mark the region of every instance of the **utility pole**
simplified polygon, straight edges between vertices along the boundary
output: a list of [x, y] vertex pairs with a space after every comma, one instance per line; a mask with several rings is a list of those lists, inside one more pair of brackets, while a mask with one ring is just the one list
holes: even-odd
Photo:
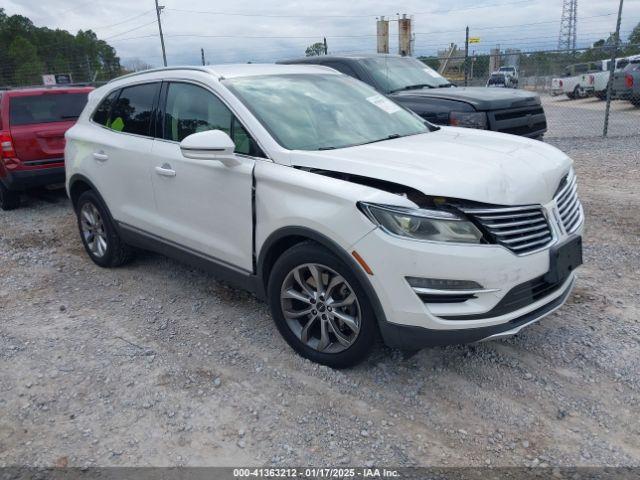
[[608, 126], [610, 113], [611, 95], [612, 86], [614, 78], [615, 65], [620, 41], [620, 35], [621, 19], [623, 4], [623, 0], [620, 0], [617, 21], [613, 51], [609, 66], [609, 78], [607, 86], [606, 103], [605, 115], [603, 131], [603, 137], [607, 137], [608, 131]]
[[162, 50], [163, 59], [163, 63], [166, 68], [167, 65], [166, 54], [164, 41], [161, 22], [161, 17], [160, 19], [161, 10], [165, 7], [163, 6], [159, 6], [158, 4], [158, 0], [155, 0], [155, 2], [159, 32]]
[[205, 64], [205, 57], [204, 50], [205, 49], [201, 48], [201, 62], [204, 67]]
[[469, 28], [467, 25], [466, 29], [465, 46], [464, 68], [464, 85], [467, 86], [468, 82], [468, 64], [469, 42]]
[[323, 37], [324, 54], [325, 55], [329, 54], [328, 53], [328, 49], [326, 37]]

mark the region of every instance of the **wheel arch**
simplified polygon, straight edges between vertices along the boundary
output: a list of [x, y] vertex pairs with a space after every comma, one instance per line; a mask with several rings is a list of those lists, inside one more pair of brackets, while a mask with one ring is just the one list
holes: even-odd
[[327, 236], [307, 227], [297, 227], [284, 227], [274, 232], [266, 239], [261, 248], [257, 260], [257, 275], [260, 280], [261, 293], [266, 297], [267, 285], [271, 271], [276, 261], [284, 252], [295, 245], [307, 241], [312, 241], [324, 247], [351, 268], [365, 292], [375, 313], [377, 321], [380, 326], [387, 321], [384, 311], [376, 293], [366, 274], [351, 254]]
[[76, 210], [77, 202], [79, 198], [85, 191], [92, 190], [100, 199], [104, 206], [105, 204], [104, 200], [95, 186], [88, 178], [83, 175], [79, 174], [74, 174], [70, 179], [68, 183], [68, 191], [74, 210]]

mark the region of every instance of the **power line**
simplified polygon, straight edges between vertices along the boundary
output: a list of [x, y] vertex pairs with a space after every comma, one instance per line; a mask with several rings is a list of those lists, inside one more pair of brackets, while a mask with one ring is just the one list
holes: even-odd
[[103, 40], [106, 41], [124, 34], [129, 33], [133, 31], [138, 30], [145, 27], [156, 23], [158, 21], [154, 19], [154, 20], [150, 22], [130, 29], [110, 36], [104, 38]]
[[[249, 39], [311, 39], [324, 37], [331, 38], [366, 38], [377, 37], [377, 34], [341, 35], [325, 35], [321, 34], [311, 35], [249, 35], [227, 34], [207, 34], [185, 33], [179, 33], [175, 34], [167, 34], [164, 36], [174, 38], [181, 37], [204, 38], [226, 38]], [[519, 28], [556, 23], [556, 21], [545, 21], [538, 22], [490, 27], [474, 27], [472, 31], [492, 30], [496, 29], [515, 28]], [[423, 32], [415, 32], [415, 35], [430, 35], [450, 33], [460, 33], [460, 30], [449, 30], [445, 31]], [[584, 19], [601, 18], [617, 14], [615, 12], [606, 14], [584, 17]], [[147, 38], [145, 37], [133, 37], [130, 39]], [[123, 33], [135, 30], [133, 29]], [[138, 27], [141, 28], [145, 25]]]
[[148, 14], [154, 11], [155, 10], [151, 9], [131, 17], [128, 17], [116, 23], [111, 24], [109, 25], [97, 27], [92, 27], [91, 30], [99, 30], [108, 29], [122, 24], [127, 23], [132, 20], [139, 18]]
[[[265, 14], [238, 12], [212, 11], [204, 10], [197, 10], [174, 8], [167, 8], [167, 10], [184, 13], [191, 13], [226, 16], [257, 17], [268, 18], [374, 18], [378, 16], [373, 14], [347, 15], [298, 14]], [[430, 15], [450, 13], [454, 12], [496, 7], [516, 5], [526, 3], [530, 4], [530, 0], [518, 0], [518, 1], [503, 3], [483, 5], [436, 11], [424, 12], [416, 12], [412, 15]]]

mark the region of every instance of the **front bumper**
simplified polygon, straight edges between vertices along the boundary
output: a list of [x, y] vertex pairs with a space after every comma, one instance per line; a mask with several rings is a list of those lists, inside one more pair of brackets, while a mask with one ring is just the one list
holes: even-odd
[[[374, 273], [369, 279], [387, 319], [379, 322], [383, 338], [388, 345], [401, 348], [416, 349], [428, 346], [474, 342], [489, 338], [512, 334], [547, 315], [564, 303], [575, 283], [575, 277], [573, 273], [551, 284], [540, 283], [550, 269], [550, 248], [568, 237], [550, 220], [550, 225], [554, 233], [555, 243], [543, 250], [523, 255], [517, 255], [501, 245], [468, 245], [413, 241], [389, 235], [379, 229], [373, 230], [352, 247], [367, 263]], [[472, 281], [482, 286], [475, 296], [461, 301], [435, 301], [419, 296], [407, 281], [407, 277]], [[581, 236], [583, 224], [573, 233]]]
[[380, 327], [383, 338], [386, 344], [391, 347], [412, 350], [418, 350], [423, 348], [455, 344], [471, 343], [507, 337], [517, 334], [524, 328], [540, 320], [562, 306], [571, 292], [575, 284], [575, 275], [571, 275], [562, 288], [559, 295], [541, 306], [521, 316], [499, 325], [458, 330], [437, 330], [419, 327], [395, 324], [388, 322], [381, 322]]
[[54, 167], [38, 169], [22, 170], [8, 170], [6, 176], [0, 179], [6, 188], [12, 191], [20, 191], [53, 184], [64, 183], [65, 179], [65, 169], [63, 165], [62, 167]]

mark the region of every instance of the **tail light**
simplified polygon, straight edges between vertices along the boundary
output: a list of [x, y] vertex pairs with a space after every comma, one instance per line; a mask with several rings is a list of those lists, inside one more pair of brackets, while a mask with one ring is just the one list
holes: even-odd
[[563, 82], [561, 79], [559, 82], [559, 86], [562, 87], [563, 87]]
[[594, 75], [589, 75], [588, 78], [589, 84], [592, 85], [593, 85], [595, 79]]
[[13, 158], [17, 157], [14, 149], [13, 142], [11, 135], [7, 132], [0, 132], [0, 157], [4, 160]]
[[625, 84], [627, 88], [633, 88], [633, 78], [631, 75], [627, 74], [625, 78]]

